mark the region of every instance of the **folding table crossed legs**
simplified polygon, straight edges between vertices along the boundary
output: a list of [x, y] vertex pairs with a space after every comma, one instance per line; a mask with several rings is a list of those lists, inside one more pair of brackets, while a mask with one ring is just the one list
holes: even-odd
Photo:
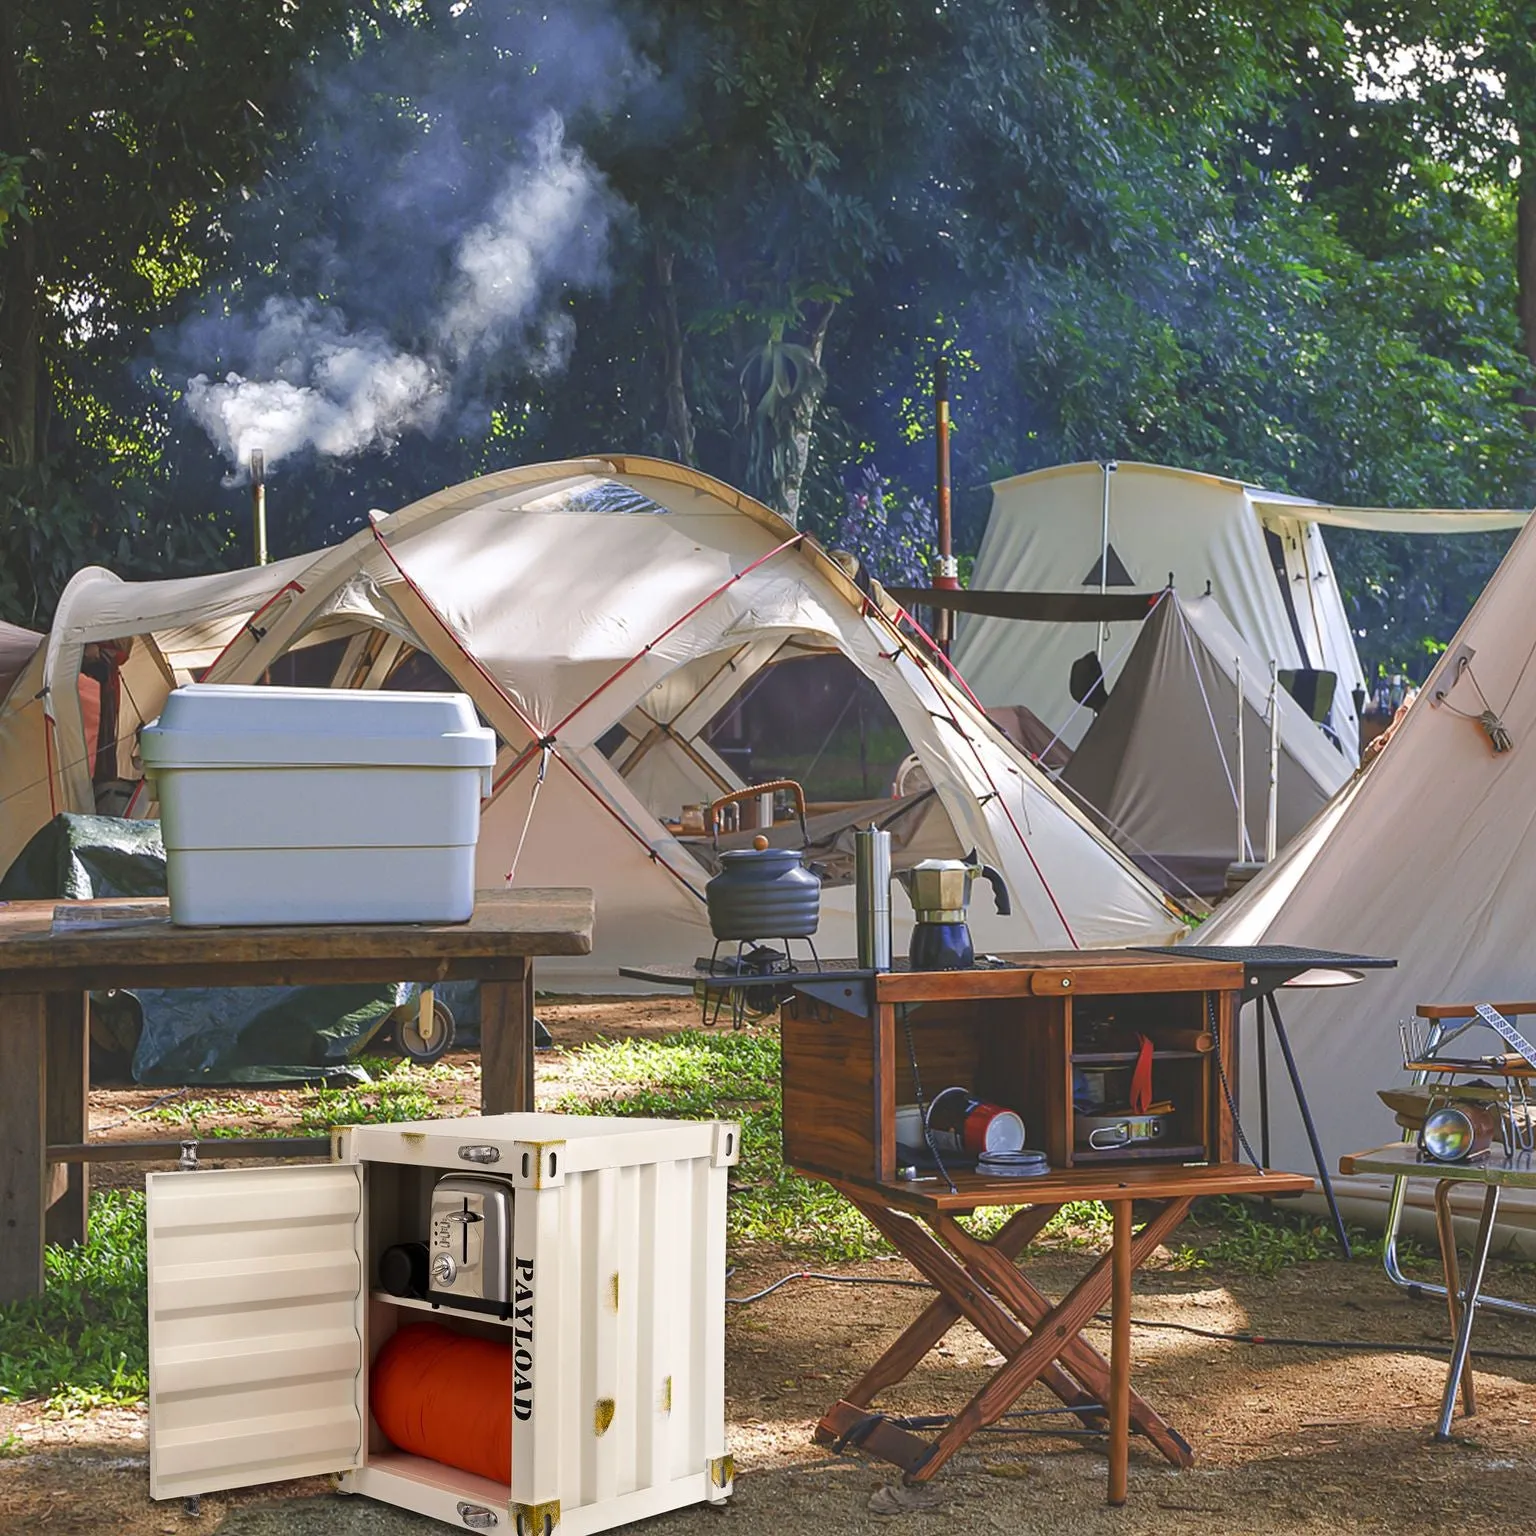
[[[1132, 1273], [1184, 1219], [1192, 1200], [1172, 1198], [1133, 1236], [1130, 1198], [1113, 1201], [1114, 1239], [1111, 1251], [1098, 1260], [1065, 1298], [1053, 1305], [1016, 1265], [1017, 1257], [1060, 1209], [1060, 1203], [1030, 1206], [1018, 1211], [989, 1242], [971, 1235], [948, 1213], [910, 1217], [857, 1186], [834, 1184], [940, 1293], [817, 1425], [817, 1441], [839, 1447], [854, 1445], [901, 1468], [909, 1485], [927, 1482], [979, 1430], [1000, 1420], [1029, 1386], [1042, 1381], [1087, 1427], [1102, 1428], [1107, 1417], [1110, 1434], [1108, 1502], [1121, 1505], [1126, 1499], [1129, 1430], [1134, 1425], [1178, 1468], [1194, 1464], [1190, 1445], [1130, 1388], [1130, 1298]], [[1005, 1357], [1003, 1365], [931, 1442], [892, 1422], [870, 1407], [878, 1394], [906, 1377], [963, 1316]], [[1107, 1301], [1112, 1301], [1112, 1357], [1108, 1361], [1080, 1335]]]

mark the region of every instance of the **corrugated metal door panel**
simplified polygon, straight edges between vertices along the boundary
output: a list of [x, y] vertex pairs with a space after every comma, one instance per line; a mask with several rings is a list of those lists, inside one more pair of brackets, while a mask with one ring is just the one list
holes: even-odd
[[696, 1258], [698, 1281], [695, 1312], [690, 1324], [702, 1337], [698, 1382], [699, 1391], [694, 1446], [706, 1464], [725, 1454], [725, 1307], [726, 1277], [727, 1169], [702, 1159], [694, 1164], [695, 1219], [699, 1234]]
[[605, 1168], [585, 1176], [595, 1183], [598, 1198], [588, 1210], [597, 1217], [591, 1233], [591, 1259], [586, 1276], [588, 1287], [584, 1297], [591, 1364], [591, 1390], [586, 1403], [587, 1435], [590, 1457], [584, 1489], [584, 1502], [608, 1501], [617, 1493], [614, 1450], [620, 1432], [614, 1421], [622, 1414], [628, 1418], [633, 1406], [618, 1401], [618, 1361], [617, 1312], [613, 1304], [619, 1284], [619, 1240], [618, 1222], [621, 1169]]
[[638, 1228], [642, 1167], [632, 1165], [619, 1169], [615, 1266], [605, 1307], [611, 1315], [616, 1343], [615, 1418], [605, 1440], [610, 1443], [614, 1494], [630, 1494], [637, 1487], [637, 1447], [641, 1421], [653, 1412], [649, 1392], [642, 1394], [638, 1386], [638, 1355], [636, 1329], [635, 1293], [640, 1274]]
[[357, 1384], [362, 1366], [360, 1225], [362, 1176], [353, 1164], [148, 1175], [148, 1215], [151, 1497], [167, 1498], [342, 1470], [359, 1466], [363, 1431]]
[[698, 1159], [674, 1164], [676, 1183], [676, 1223], [670, 1252], [665, 1256], [666, 1282], [671, 1295], [673, 1324], [674, 1380], [673, 1430], [669, 1448], [668, 1477], [677, 1478], [691, 1474], [703, 1465], [701, 1428], [696, 1423], [703, 1408], [700, 1378], [704, 1354], [696, 1323], [700, 1305], [701, 1256], [706, 1238], [705, 1228], [708, 1160]]

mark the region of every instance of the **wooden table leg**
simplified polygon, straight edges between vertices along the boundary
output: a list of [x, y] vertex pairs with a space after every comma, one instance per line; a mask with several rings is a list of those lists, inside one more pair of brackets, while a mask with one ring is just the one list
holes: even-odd
[[[939, 1436], [921, 1466], [907, 1474], [909, 1483], [929, 1480], [978, 1429], [996, 1422], [1018, 1397], [1052, 1365], [1103, 1305], [1111, 1290], [1110, 1267], [1116, 1255], [1105, 1255], [1057, 1306], [1041, 1319], [1026, 1343], [963, 1408]], [[1176, 1199], [1170, 1202], [1129, 1241], [1128, 1260], [1134, 1270], [1180, 1222], [1190, 1202]]]
[[47, 1029], [45, 996], [41, 994], [20, 994], [0, 999], [7, 1016], [0, 1028], [0, 1304], [40, 1293], [44, 1282], [43, 1249], [47, 1178], [45, 1104], [45, 1072]]
[[[48, 1144], [80, 1144], [89, 1140], [88, 1105], [89, 1081], [89, 1009], [87, 993], [72, 992], [47, 994], [46, 1089], [46, 1135]], [[89, 1163], [54, 1164], [49, 1171], [49, 1201], [45, 1219], [45, 1239], [57, 1243], [83, 1243], [86, 1237], [89, 1196]]]
[[[969, 1235], [949, 1216], [938, 1217], [934, 1228], [959, 1256], [968, 1269], [978, 1273], [1030, 1330], [1038, 1329], [1052, 1311], [1052, 1304], [1014, 1264], [1000, 1265], [990, 1247]], [[1128, 1392], [1130, 1421], [1175, 1467], [1188, 1468], [1194, 1464], [1194, 1455], [1187, 1441], [1132, 1389]], [[1080, 1336], [1064, 1342], [1060, 1362], [1107, 1411], [1111, 1395], [1110, 1363], [1085, 1339]], [[1164, 1236], [1185, 1218], [1190, 1200], [1173, 1201], [1157, 1219]]]
[[[895, 1214], [877, 1205], [855, 1202], [874, 1226], [1004, 1355], [1011, 1357], [1024, 1347], [1030, 1334], [979, 1284], [974, 1276], [915, 1221]], [[1087, 1418], [1099, 1417], [1099, 1401], [1052, 1359], [1039, 1374], [1039, 1378], [1068, 1408], [1083, 1409]], [[996, 1253], [995, 1245], [972, 1240], [991, 1257], [1012, 1271], [1012, 1261]], [[1043, 1215], [1042, 1228], [1058, 1208], [1052, 1206], [1035, 1209]], [[918, 1354], [907, 1367], [908, 1372], [923, 1357]], [[1028, 1240], [1026, 1235], [1018, 1245], [1021, 1249]]]
[[[904, 1379], [963, 1315], [961, 1307], [942, 1291], [844, 1396], [842, 1401], [866, 1408], [880, 1392]], [[1029, 1207], [1017, 1213], [989, 1245], [1011, 1262], [1047, 1224], [1057, 1207]]]
[[[1451, 1338], [1456, 1339], [1459, 1333], [1461, 1317], [1461, 1285], [1454, 1224], [1449, 1202], [1454, 1181], [1441, 1179], [1436, 1183], [1434, 1193], [1434, 1209], [1445, 1283]], [[1464, 1413], [1469, 1416], [1476, 1414], [1475, 1388], [1473, 1371], [1465, 1371], [1462, 1376], [1461, 1389]]]
[[1128, 1474], [1132, 1267], [1132, 1205], [1128, 1199], [1113, 1203], [1112, 1317], [1109, 1468], [1108, 1504], [1121, 1507], [1127, 1500]]
[[534, 994], [532, 960], [524, 960], [521, 979], [480, 982], [482, 1086], [482, 1112], [489, 1115], [532, 1111], [534, 1107], [534, 1062], [533, 1039]]

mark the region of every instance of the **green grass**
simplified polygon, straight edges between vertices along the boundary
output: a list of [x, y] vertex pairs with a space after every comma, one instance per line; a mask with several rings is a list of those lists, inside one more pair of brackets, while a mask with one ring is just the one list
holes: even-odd
[[146, 1279], [144, 1202], [142, 1194], [104, 1191], [92, 1199], [86, 1244], [68, 1248], [51, 1246], [45, 1251], [46, 1289], [42, 1295], [0, 1308], [0, 1399], [40, 1399], [53, 1409], [70, 1410], [141, 1401], [147, 1390]]
[[[423, 1067], [400, 1058], [362, 1057], [355, 1063], [371, 1081], [333, 1086], [319, 1084], [299, 1090], [294, 1098], [267, 1102], [236, 1091], [196, 1098], [176, 1098], [138, 1112], [134, 1118], [171, 1127], [205, 1138], [325, 1133], [331, 1126], [370, 1123], [392, 1123], [431, 1118], [440, 1113], [428, 1086], [462, 1079], [467, 1086], [472, 1075], [464, 1067], [444, 1061]], [[236, 1127], [225, 1123], [233, 1119], [241, 1121]], [[287, 1123], [296, 1115], [298, 1125]]]

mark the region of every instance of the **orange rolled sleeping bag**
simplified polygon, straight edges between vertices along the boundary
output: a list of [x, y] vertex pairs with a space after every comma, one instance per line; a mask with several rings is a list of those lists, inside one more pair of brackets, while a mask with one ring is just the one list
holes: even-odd
[[513, 1356], [510, 1344], [462, 1334], [435, 1323], [425, 1322], [402, 1327], [385, 1342], [370, 1371], [370, 1406], [379, 1429], [397, 1449], [504, 1484], [511, 1484]]

